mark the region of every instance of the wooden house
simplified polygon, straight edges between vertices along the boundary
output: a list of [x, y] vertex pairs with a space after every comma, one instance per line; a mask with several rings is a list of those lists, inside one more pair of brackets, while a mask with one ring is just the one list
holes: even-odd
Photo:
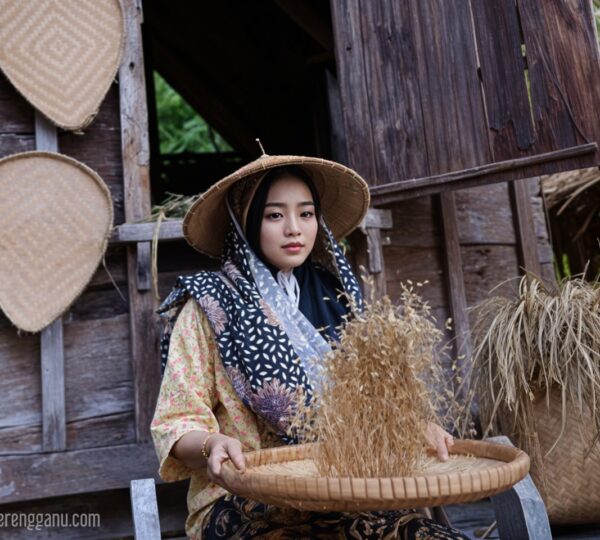
[[[0, 315], [0, 512], [99, 512], [102, 527], [47, 529], [45, 538], [122, 538], [133, 534], [128, 491], [130, 479], [157, 476], [158, 464], [148, 431], [160, 382], [157, 306], [150, 273], [153, 224], [141, 223], [167, 191], [195, 194], [260, 153], [254, 141], [259, 136], [269, 154], [313, 155], [343, 161], [357, 170], [371, 185], [373, 208], [361, 229], [350, 238], [352, 257], [373, 275], [376, 291], [398, 298], [400, 281], [429, 282], [422, 290], [440, 323], [452, 317], [456, 349], [469, 362], [469, 307], [487, 296], [493, 287], [507, 290], [524, 269], [553, 280], [552, 257], [537, 176], [553, 172], [595, 166], [600, 162], [600, 67], [590, 1], [535, 1], [348, 0], [286, 0], [159, 1], [123, 0], [127, 43], [118, 79], [111, 87], [95, 120], [81, 134], [59, 130], [49, 145], [97, 170], [112, 192], [116, 227], [104, 262], [78, 300], [52, 327], [39, 334], [22, 334]], [[160, 156], [152, 80], [155, 69], [233, 146], [233, 153]], [[40, 148], [51, 127], [0, 75], [0, 156]], [[192, 251], [182, 239], [180, 223], [167, 221], [159, 230], [159, 291], [164, 296], [177, 276], [217, 264]], [[162, 532], [171, 536], [184, 535], [186, 483], [158, 485]], [[10, 538], [27, 538], [30, 531], [21, 527]]]

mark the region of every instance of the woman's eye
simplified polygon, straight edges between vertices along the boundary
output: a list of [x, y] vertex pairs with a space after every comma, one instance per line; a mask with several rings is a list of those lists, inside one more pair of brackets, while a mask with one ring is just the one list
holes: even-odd
[[314, 216], [314, 212], [310, 211], [304, 211], [303, 213], [302, 211], [301, 217], [306, 218], [310, 218]]
[[282, 217], [282, 214], [279, 212], [274, 212], [266, 215], [267, 219], [278, 219]]

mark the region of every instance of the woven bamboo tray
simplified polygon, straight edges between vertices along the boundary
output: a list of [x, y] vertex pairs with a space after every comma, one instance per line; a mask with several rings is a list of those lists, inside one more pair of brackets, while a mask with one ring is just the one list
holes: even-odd
[[312, 457], [316, 449], [314, 444], [287, 446], [246, 453], [246, 471], [240, 474], [229, 461], [224, 464], [222, 474], [228, 489], [231, 493], [277, 506], [316, 511], [348, 511], [381, 510], [434, 506], [478, 500], [495, 494], [507, 489], [519, 481], [528, 473], [530, 461], [527, 454], [516, 448], [480, 441], [460, 440], [455, 442], [448, 462], [441, 462], [433, 457], [427, 461], [421, 474], [409, 477], [373, 478], [346, 478], [319, 477]]

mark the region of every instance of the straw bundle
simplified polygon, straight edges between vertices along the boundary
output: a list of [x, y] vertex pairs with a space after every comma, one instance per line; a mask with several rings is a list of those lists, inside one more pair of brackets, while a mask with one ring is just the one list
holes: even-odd
[[[562, 282], [556, 290], [549, 290], [539, 280], [523, 276], [516, 299], [496, 297], [481, 304], [476, 310], [474, 366], [476, 373], [473, 380], [478, 389], [484, 432], [499, 431], [512, 435], [518, 447], [522, 448], [532, 456], [532, 473], [549, 504], [550, 491], [545, 489], [544, 465], [550, 463], [547, 458], [554, 452], [567, 452], [562, 456], [553, 456], [551, 460], [564, 459], [566, 464], [578, 460], [577, 469], [583, 486], [595, 481], [600, 487], [600, 469], [592, 467], [590, 472], [586, 458], [592, 452], [591, 460], [600, 463], [598, 444], [600, 429], [600, 414], [598, 410], [600, 394], [600, 288], [597, 283], [589, 283], [580, 278]], [[575, 473], [571, 472], [568, 479], [559, 474], [559, 478], [572, 484], [571, 494], [562, 493], [559, 505], [564, 506], [568, 497], [581, 497], [581, 489], [575, 487]], [[559, 421], [551, 432], [549, 418], [559, 411]], [[600, 498], [595, 503], [596, 517], [600, 516]], [[581, 447], [581, 461], [577, 457]], [[568, 441], [560, 442], [566, 436]]]
[[341, 333], [341, 338], [325, 361], [323, 385], [320, 394], [309, 411], [292, 423], [293, 428], [301, 431], [301, 441], [319, 439], [322, 443], [315, 459], [318, 470], [324, 476], [384, 477], [409, 475], [419, 468], [425, 456], [425, 425], [436, 418], [435, 403], [429, 384], [435, 378], [434, 349], [442, 335], [432, 321], [429, 308], [411, 288], [404, 287], [400, 303], [395, 306], [388, 297], [370, 303], [362, 313], [347, 323]]

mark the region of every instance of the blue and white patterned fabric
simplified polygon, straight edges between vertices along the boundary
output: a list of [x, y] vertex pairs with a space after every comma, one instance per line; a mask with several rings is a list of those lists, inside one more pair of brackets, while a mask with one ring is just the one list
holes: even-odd
[[[207, 317], [215, 336], [221, 358], [235, 390], [245, 404], [275, 429], [287, 443], [296, 442], [285, 433], [298, 402], [309, 403], [320, 382], [319, 361], [330, 349], [330, 345], [290, 300], [264, 263], [256, 256], [248, 245], [231, 211], [231, 224], [225, 243], [220, 272], [203, 271], [191, 276], [179, 276], [173, 289], [158, 310], [167, 322], [161, 345], [163, 369], [166, 363], [172, 326], [181, 307], [191, 297], [195, 299]], [[356, 310], [362, 310], [362, 298], [358, 283], [342, 251], [325, 223], [321, 221], [319, 235], [331, 260], [330, 267], [334, 268], [344, 293]]]

